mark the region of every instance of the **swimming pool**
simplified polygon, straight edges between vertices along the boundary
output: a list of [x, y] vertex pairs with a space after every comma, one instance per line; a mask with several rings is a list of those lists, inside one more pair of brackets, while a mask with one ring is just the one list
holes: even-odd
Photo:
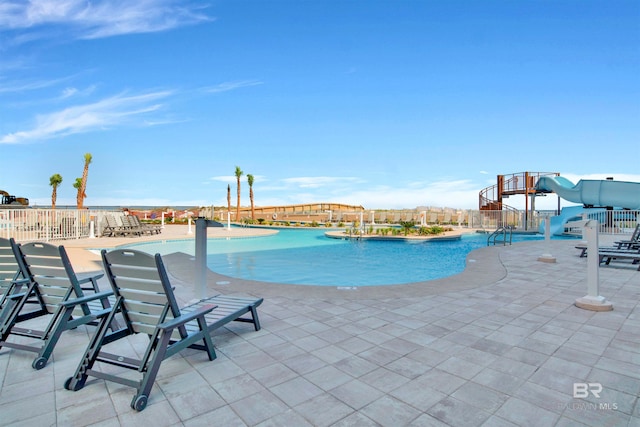
[[[487, 235], [478, 233], [462, 236], [460, 240], [410, 242], [406, 241], [355, 241], [327, 238], [323, 229], [281, 229], [277, 234], [269, 236], [207, 239], [207, 265], [212, 271], [232, 277], [275, 283], [351, 287], [402, 284], [437, 279], [463, 272], [467, 253], [473, 250], [487, 245]], [[195, 256], [195, 243], [193, 239], [185, 239], [133, 244], [126, 247], [153, 254], [158, 253], [164, 255], [180, 251]], [[526, 240], [542, 240], [542, 235], [514, 235], [514, 242]]]

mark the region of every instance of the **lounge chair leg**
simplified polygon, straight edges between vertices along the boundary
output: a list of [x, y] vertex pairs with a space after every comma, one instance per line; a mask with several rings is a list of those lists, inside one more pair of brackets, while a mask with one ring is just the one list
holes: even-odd
[[142, 395], [136, 394], [133, 398], [131, 404], [130, 404], [133, 409], [139, 412], [145, 409], [148, 402], [148, 396], [146, 395]]
[[257, 310], [255, 306], [251, 306], [251, 308], [250, 308], [253, 319], [254, 327], [256, 331], [259, 331], [261, 328], [258, 316]]
[[206, 320], [204, 316], [202, 316], [197, 319], [200, 330], [203, 334], [203, 338], [204, 346], [207, 352], [209, 360], [212, 361], [216, 359], [217, 357], [214, 346], [213, 341], [208, 331]]
[[54, 350], [56, 345], [64, 331], [67, 330], [66, 324], [72, 319], [73, 307], [69, 308], [64, 308], [60, 305], [55, 313], [53, 318], [44, 333], [44, 343], [37, 356], [32, 363], [32, 367], [37, 370], [41, 369], [45, 367]]
[[100, 352], [100, 350], [104, 342], [107, 332], [120, 305], [118, 300], [111, 312], [106, 316], [101, 319], [93, 336], [89, 343], [80, 363], [74, 375], [66, 380], [64, 384], [65, 389], [75, 391], [82, 389], [88, 377], [87, 373], [93, 366]]
[[132, 409], [139, 411], [143, 410], [146, 407], [147, 401], [162, 361], [164, 360], [166, 351], [171, 339], [171, 334], [173, 329], [163, 331], [161, 338], [156, 338], [157, 340], [153, 357], [146, 370], [131, 404]]

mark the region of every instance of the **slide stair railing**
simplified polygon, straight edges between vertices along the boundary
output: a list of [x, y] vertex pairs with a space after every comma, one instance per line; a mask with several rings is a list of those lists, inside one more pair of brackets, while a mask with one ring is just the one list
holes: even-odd
[[559, 173], [553, 172], [520, 172], [506, 175], [498, 175], [496, 184], [482, 189], [479, 194], [479, 210], [518, 210], [503, 203], [504, 198], [515, 195], [529, 195], [537, 193], [536, 184], [540, 177], [554, 176], [559, 176]]
[[501, 243], [504, 246], [512, 244], [512, 237], [513, 227], [509, 226], [500, 226], [493, 232], [488, 236], [487, 241], [487, 246], [489, 246], [493, 243], [494, 246]]

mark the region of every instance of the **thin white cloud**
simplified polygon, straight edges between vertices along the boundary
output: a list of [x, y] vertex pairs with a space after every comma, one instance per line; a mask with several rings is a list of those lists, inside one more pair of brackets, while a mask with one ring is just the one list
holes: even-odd
[[477, 209], [479, 191], [476, 183], [468, 180], [443, 180], [425, 184], [420, 188], [410, 184], [405, 186], [379, 186], [352, 191], [338, 197], [336, 201], [351, 204], [361, 204], [367, 209], [412, 209], [418, 206], [431, 206], [448, 207], [464, 209]]
[[[402, 186], [380, 185], [362, 185], [365, 180], [358, 178], [350, 178], [345, 182], [345, 178], [323, 177], [322, 181], [328, 184], [323, 187], [302, 187], [283, 189], [260, 187], [256, 194], [256, 203], [261, 206], [304, 203], [333, 202], [354, 205], [361, 205], [367, 209], [413, 209], [419, 206], [426, 206], [449, 207], [463, 209], [478, 209], [478, 185], [468, 180], [446, 180], [423, 184], [419, 189], [412, 184]], [[294, 178], [287, 180], [295, 183], [309, 181], [311, 178]], [[344, 183], [334, 189], [338, 182]]]
[[156, 111], [163, 106], [158, 101], [169, 96], [172, 92], [166, 91], [160, 91], [145, 94], [128, 96], [121, 94], [89, 104], [74, 106], [52, 113], [37, 116], [35, 125], [30, 129], [7, 134], [0, 137], [0, 144], [14, 144], [47, 139], [72, 134], [88, 132], [99, 129], [127, 124], [132, 118]]
[[[221, 176], [215, 176], [210, 178], [210, 181], [217, 181], [231, 184], [232, 183], [236, 183], [237, 179], [235, 175], [225, 175]], [[266, 177], [259, 175], [252, 174], [254, 177], [254, 184], [267, 181]], [[245, 183], [247, 179], [245, 173], [241, 178], [241, 183]]]
[[241, 88], [259, 85], [263, 84], [263, 82], [256, 80], [242, 80], [240, 81], [234, 81], [221, 83], [217, 85], [210, 87], [206, 87], [202, 90], [209, 93], [219, 93], [234, 90]]
[[0, 82], [0, 93], [8, 93], [23, 92], [42, 89], [58, 85], [73, 78], [75, 76], [69, 76], [61, 78], [53, 79], [41, 80], [21, 81], [13, 81], [8, 84]]
[[78, 89], [76, 88], [68, 87], [63, 90], [61, 97], [64, 98], [68, 98], [73, 96], [78, 93]]
[[92, 39], [127, 34], [156, 32], [213, 20], [213, 18], [205, 14], [201, 5], [189, 1], [171, 0], [95, 0], [91, 1], [81, 0], [9, 0], [0, 3], [0, 28], [18, 30], [27, 30], [36, 31], [46, 26], [57, 26], [70, 29], [76, 38]]
[[226, 175], [224, 176], [219, 176], [211, 177], [210, 180], [214, 181], [218, 181], [226, 183], [235, 183], [236, 181], [236, 177], [232, 175]]
[[297, 186], [301, 188], [316, 188], [325, 187], [330, 185], [361, 182], [361, 179], [354, 177], [336, 177], [321, 176], [317, 177], [300, 177], [288, 178], [281, 180], [287, 184]]
[[67, 87], [62, 90], [61, 99], [65, 99], [73, 97], [84, 96], [92, 94], [95, 91], [96, 87], [94, 84], [84, 89], [80, 89], [75, 87]]
[[143, 124], [148, 127], [162, 126], [167, 125], [182, 123], [186, 123], [190, 121], [190, 119], [155, 119], [153, 120], [146, 120], [142, 121]]

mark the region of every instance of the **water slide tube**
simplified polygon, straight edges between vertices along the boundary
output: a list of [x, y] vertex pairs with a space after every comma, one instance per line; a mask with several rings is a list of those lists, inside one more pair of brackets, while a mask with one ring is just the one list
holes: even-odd
[[558, 175], [557, 177], [541, 177], [536, 184], [536, 189], [543, 191], [550, 191], [555, 193], [560, 197], [568, 201], [581, 204], [587, 206], [623, 208], [634, 210], [640, 210], [640, 183], [634, 182], [607, 180], [581, 180], [575, 185], [567, 179]]

